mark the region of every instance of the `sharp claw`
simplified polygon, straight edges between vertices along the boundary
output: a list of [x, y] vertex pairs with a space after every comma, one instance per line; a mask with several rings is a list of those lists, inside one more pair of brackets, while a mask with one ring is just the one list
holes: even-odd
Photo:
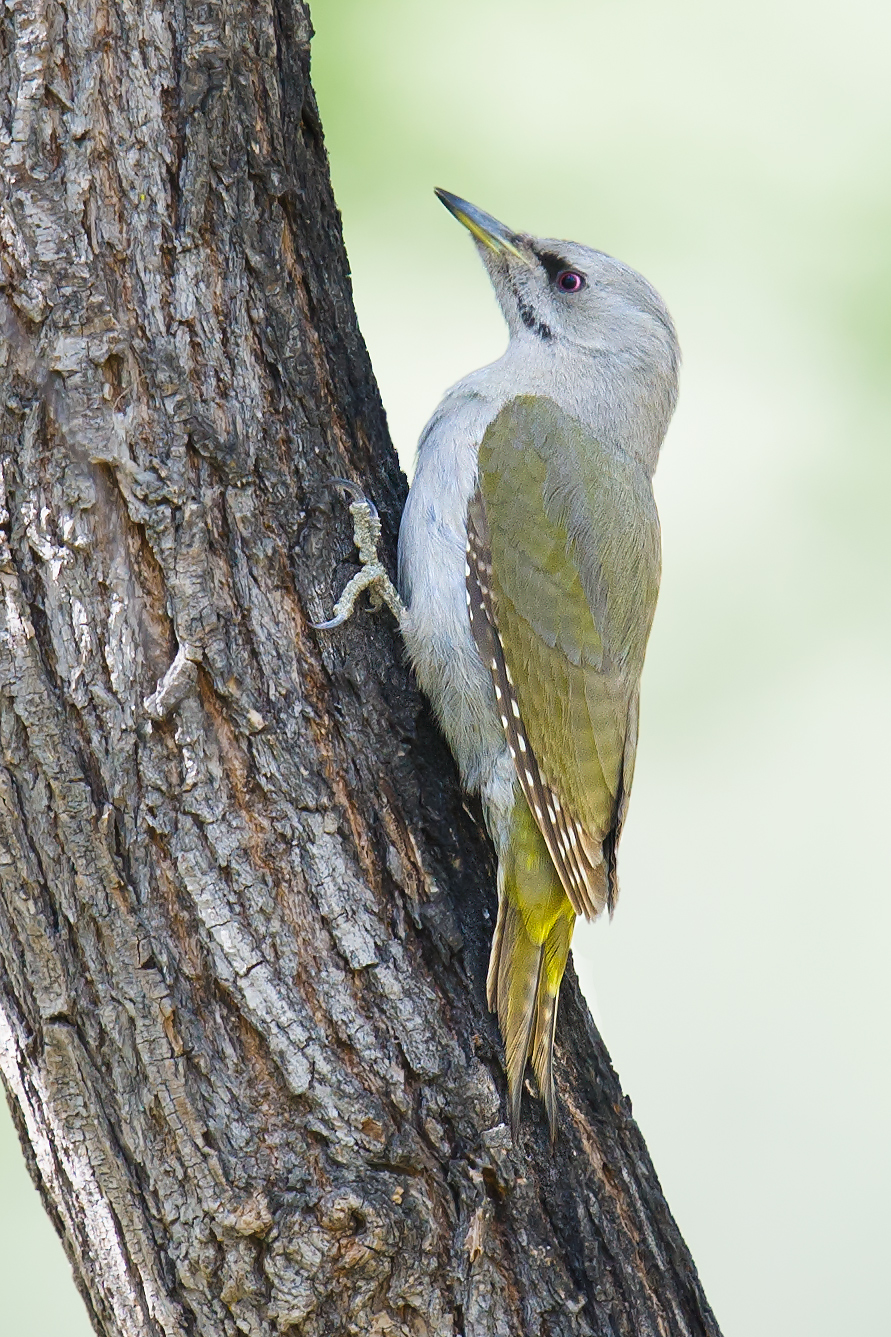
[[351, 480], [339, 477], [331, 477], [329, 480], [329, 485], [338, 487], [351, 496], [354, 501], [360, 501], [365, 499], [363, 491], [356, 483]]
[[368, 510], [372, 519], [378, 519], [378, 513], [375, 506], [367, 497], [359, 486], [351, 480], [333, 476], [329, 481], [330, 485], [338, 487], [351, 498], [351, 505], [364, 505]]
[[314, 630], [329, 630], [334, 629], [342, 625], [349, 620], [350, 613], [337, 615], [328, 620], [321, 622], [311, 622], [310, 625]]

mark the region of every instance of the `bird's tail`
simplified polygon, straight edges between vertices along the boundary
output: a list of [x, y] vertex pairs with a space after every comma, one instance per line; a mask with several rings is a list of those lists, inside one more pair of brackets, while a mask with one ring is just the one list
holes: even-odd
[[489, 1007], [497, 1013], [505, 1048], [511, 1124], [516, 1138], [519, 1124], [521, 1098], [527, 1060], [531, 1057], [540, 1095], [545, 1105], [553, 1137], [557, 1125], [553, 1072], [553, 1048], [559, 990], [566, 965], [575, 919], [575, 915], [524, 796], [518, 794], [512, 815], [510, 837], [499, 854], [498, 879], [499, 899], [498, 918], [492, 944], [487, 985]]

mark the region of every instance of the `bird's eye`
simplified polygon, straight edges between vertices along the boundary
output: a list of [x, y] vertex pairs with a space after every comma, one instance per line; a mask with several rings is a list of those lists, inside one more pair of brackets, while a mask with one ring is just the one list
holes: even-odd
[[555, 282], [557, 287], [563, 292], [573, 294], [581, 291], [586, 285], [585, 277], [581, 274], [572, 270], [564, 270], [557, 275]]

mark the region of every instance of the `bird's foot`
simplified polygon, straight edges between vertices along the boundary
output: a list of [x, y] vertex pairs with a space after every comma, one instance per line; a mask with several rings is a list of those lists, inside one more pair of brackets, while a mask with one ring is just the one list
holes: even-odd
[[378, 609], [385, 603], [400, 623], [405, 612], [405, 606], [381, 562], [378, 551], [381, 532], [381, 523], [376, 509], [356, 484], [347, 479], [335, 478], [330, 481], [352, 498], [349, 509], [353, 519], [354, 539], [362, 568], [348, 582], [334, 608], [332, 618], [312, 625], [317, 630], [331, 630], [344, 624], [352, 614], [358, 596], [367, 589], [369, 593], [371, 608]]

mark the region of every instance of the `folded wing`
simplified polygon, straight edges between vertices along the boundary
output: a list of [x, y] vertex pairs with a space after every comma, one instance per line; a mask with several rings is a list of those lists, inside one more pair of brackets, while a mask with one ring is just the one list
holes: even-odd
[[472, 630], [481, 655], [492, 673], [498, 707], [520, 783], [574, 910], [591, 917], [616, 899], [615, 848], [624, 818], [636, 752], [639, 681], [658, 590], [660, 567], [659, 525], [648, 477], [632, 458], [603, 447], [587, 428], [544, 397], [520, 397], [510, 402], [488, 428], [479, 451], [479, 484], [468, 512], [467, 591]]

